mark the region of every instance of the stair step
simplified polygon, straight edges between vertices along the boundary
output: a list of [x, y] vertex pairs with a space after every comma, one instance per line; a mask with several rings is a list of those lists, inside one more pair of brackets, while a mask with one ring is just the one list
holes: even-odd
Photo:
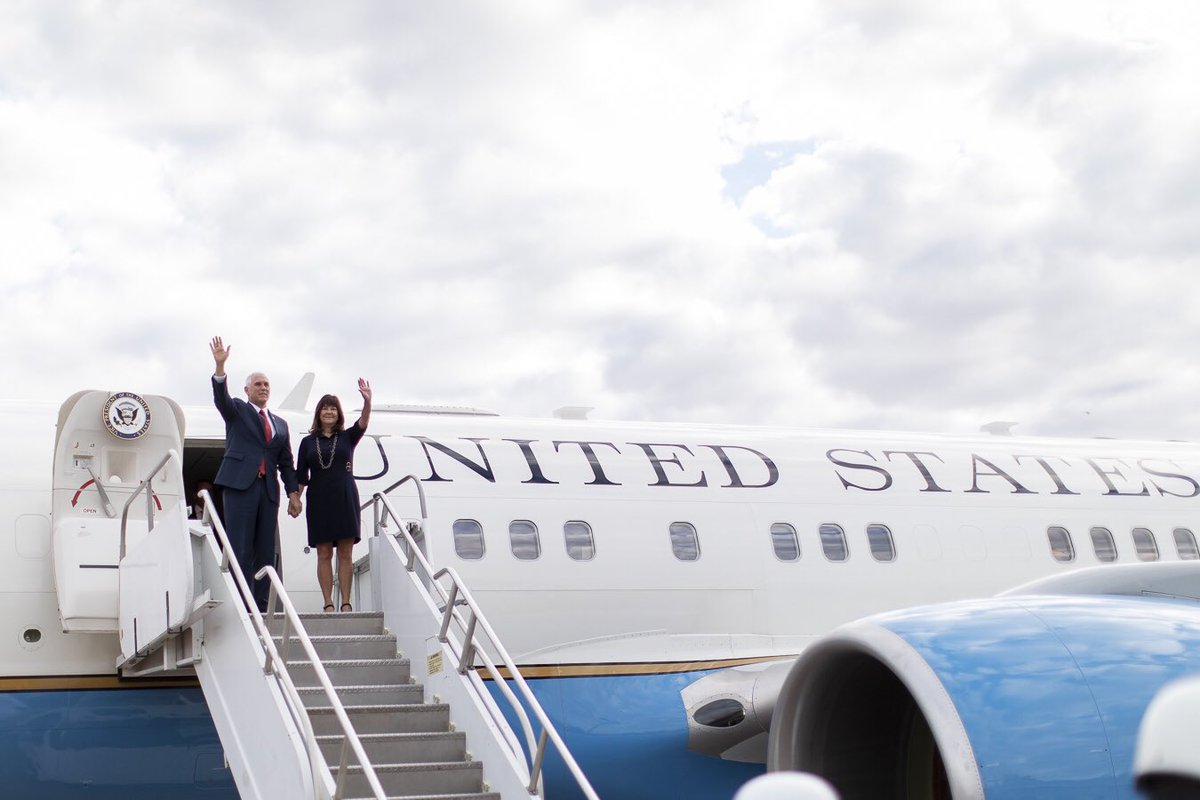
[[[319, 657], [323, 662], [329, 660], [389, 659], [397, 657], [396, 641], [394, 636], [386, 634], [309, 635]], [[287, 650], [288, 658], [306, 658], [307, 654], [297, 638], [290, 637]], [[282, 649], [282, 637], [274, 636], [275, 645]]]
[[[419, 684], [371, 684], [367, 685], [335, 685], [334, 688], [343, 706], [420, 704], [424, 702], [424, 688]], [[331, 703], [322, 686], [301, 687], [297, 690], [307, 708], [329, 707]]]
[[[458, 731], [448, 732], [425, 732], [360, 734], [359, 739], [371, 763], [411, 763], [465, 761], [465, 733]], [[336, 768], [340, 760], [343, 736], [339, 734], [316, 737], [328, 764]]]
[[[346, 706], [345, 711], [357, 735], [380, 733], [407, 732], [445, 732], [449, 730], [449, 707], [445, 704], [399, 704], [386, 705]], [[315, 735], [342, 734], [341, 726], [331, 708], [325, 707], [308, 708], [308, 713]]]
[[[308, 613], [300, 615], [303, 625], [389, 800], [502, 800], [499, 793], [484, 790], [482, 763], [467, 760], [465, 733], [450, 730], [448, 705], [425, 703], [423, 686], [411, 682], [410, 661], [397, 655], [396, 638], [385, 632], [381, 613], [355, 612], [343, 614]], [[307, 710], [317, 741], [336, 780], [345, 736], [323, 689], [318, 686], [315, 669], [295, 635], [288, 640], [289, 671]], [[344, 792], [348, 800], [358, 797], [368, 800], [373, 796], [360, 764], [351, 764], [346, 770]], [[267, 621], [277, 646], [282, 647], [283, 616], [278, 614]]]
[[[346, 613], [300, 613], [301, 622], [309, 635], [362, 633], [367, 634], [379, 634], [384, 633], [382, 614], [373, 612], [351, 612]], [[284, 615], [278, 613], [266, 619], [268, 628], [277, 637], [282, 630]]]
[[[374, 659], [322, 660], [322, 664], [333, 685], [405, 684], [410, 682], [411, 676], [409, 659], [397, 658]], [[306, 660], [288, 661], [288, 671], [296, 687], [317, 686], [318, 682], [311, 662]]]
[[[374, 769], [381, 786], [388, 795], [439, 794], [480, 792], [482, 785], [482, 763], [475, 761], [460, 761], [456, 762], [436, 762], [416, 764], [375, 764]], [[370, 787], [361, 767], [356, 765], [347, 768], [344, 790], [346, 794], [370, 794]], [[334, 779], [337, 780], [337, 770], [333, 769]]]

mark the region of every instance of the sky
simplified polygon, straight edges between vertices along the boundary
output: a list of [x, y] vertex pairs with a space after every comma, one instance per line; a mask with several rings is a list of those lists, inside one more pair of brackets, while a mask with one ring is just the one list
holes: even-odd
[[60, 400], [82, 387], [166, 394], [186, 404], [208, 402], [212, 335], [232, 346], [229, 372], [267, 371], [279, 401], [304, 372], [316, 372], [315, 390], [356, 400], [355, 378], [369, 378], [378, 402], [468, 406], [543, 418], [562, 406], [593, 406], [592, 418], [971, 433], [995, 419], [1016, 422], [1015, 433], [1169, 439], [1200, 437], [1200, 375], [1193, 350], [1200, 335], [1200, 48], [1200, 7], [1191, 2], [786, 0], [782, 2], [520, 0], [500, 2], [7, 1], [0, 4], [0, 318], [7, 346], [0, 373], [9, 395]]

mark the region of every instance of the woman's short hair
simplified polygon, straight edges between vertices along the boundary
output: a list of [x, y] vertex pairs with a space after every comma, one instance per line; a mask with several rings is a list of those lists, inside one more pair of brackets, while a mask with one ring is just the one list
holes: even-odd
[[334, 407], [337, 412], [337, 419], [333, 428], [334, 433], [340, 432], [344, 430], [344, 414], [339, 400], [337, 396], [331, 394], [327, 394], [322, 396], [315, 406], [313, 421], [308, 433], [319, 434], [322, 429], [320, 421], [320, 413], [323, 408], [330, 406]]

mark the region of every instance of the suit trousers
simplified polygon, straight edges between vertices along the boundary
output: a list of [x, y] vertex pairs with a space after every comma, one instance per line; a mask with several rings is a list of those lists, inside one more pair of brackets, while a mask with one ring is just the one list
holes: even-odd
[[270, 501], [266, 489], [266, 480], [273, 480], [274, 476], [256, 479], [246, 491], [223, 486], [224, 524], [232, 547], [247, 583], [252, 589], [256, 603], [260, 611], [266, 610], [270, 587], [267, 579], [255, 580], [254, 576], [263, 566], [275, 566], [279, 503]]

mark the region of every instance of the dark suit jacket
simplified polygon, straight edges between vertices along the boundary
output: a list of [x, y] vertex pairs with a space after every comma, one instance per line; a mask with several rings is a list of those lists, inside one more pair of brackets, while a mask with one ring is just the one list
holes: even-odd
[[230, 397], [228, 386], [229, 376], [223, 381], [212, 379], [214, 402], [226, 424], [226, 447], [224, 456], [214, 481], [216, 485], [241, 490], [249, 489], [256, 478], [260, 461], [266, 459], [266, 486], [268, 497], [272, 502], [279, 503], [279, 484], [275, 477], [277, 471], [289, 494], [298, 488], [287, 424], [282, 418], [268, 412], [275, 432], [270, 444], [265, 442], [262, 421], [257, 408], [246, 401]]

